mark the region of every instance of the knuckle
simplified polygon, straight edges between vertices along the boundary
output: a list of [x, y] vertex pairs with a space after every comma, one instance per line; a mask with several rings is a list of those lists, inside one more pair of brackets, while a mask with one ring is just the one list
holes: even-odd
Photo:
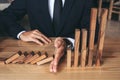
[[35, 34], [31, 33], [30, 36], [33, 37], [34, 35]]
[[34, 29], [34, 31], [37, 31], [37, 29]]
[[32, 33], [35, 33], [36, 31], [37, 30], [33, 30]]

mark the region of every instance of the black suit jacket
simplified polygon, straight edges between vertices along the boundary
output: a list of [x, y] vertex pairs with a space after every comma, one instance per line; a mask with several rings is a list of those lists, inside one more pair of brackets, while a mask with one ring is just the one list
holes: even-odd
[[26, 14], [27, 14], [29, 18], [30, 24], [31, 29], [37, 29], [44, 34], [49, 37], [54, 37], [58, 36], [67, 37], [74, 37], [74, 32], [76, 28], [80, 28], [78, 29], [84, 28], [89, 29], [90, 17], [90, 11], [92, 4], [92, 0], [65, 0], [65, 2], [61, 17], [61, 23], [59, 27], [54, 30], [52, 26], [52, 21], [49, 12], [48, 4], [48, 0], [16, 0], [12, 2], [12, 3], [8, 8], [3, 11], [2, 10], [3, 19], [5, 23], [5, 27], [6, 25], [8, 28], [9, 33], [14, 37], [16, 37], [19, 32], [25, 29], [20, 25], [16, 22], [19, 20]]

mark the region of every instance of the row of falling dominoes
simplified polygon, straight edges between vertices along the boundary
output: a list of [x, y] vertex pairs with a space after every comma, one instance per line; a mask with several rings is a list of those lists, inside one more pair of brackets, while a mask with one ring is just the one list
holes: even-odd
[[0, 61], [4, 64], [11, 64], [9, 63], [17, 64], [15, 63], [24, 64], [35, 64], [40, 65], [44, 64], [53, 60], [53, 56], [49, 57], [48, 56], [47, 52], [43, 52], [42, 54], [39, 50], [37, 53], [33, 52], [33, 51], [29, 53], [25, 52], [23, 53], [20, 51], [18, 51], [18, 52], [11, 56], [7, 59], [4, 61]]

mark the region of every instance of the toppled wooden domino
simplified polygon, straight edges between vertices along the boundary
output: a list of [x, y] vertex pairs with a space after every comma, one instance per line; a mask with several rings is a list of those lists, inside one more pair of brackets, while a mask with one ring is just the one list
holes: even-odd
[[34, 55], [30, 58], [28, 58], [25, 62], [26, 64], [29, 63], [40, 56], [41, 54], [40, 50], [37, 54], [36, 52], [36, 54], [32, 51], [31, 54], [35, 54], [35, 55]]
[[24, 61], [28, 54], [27, 52], [23, 52], [25, 53], [21, 54], [21, 56], [20, 56], [16, 59], [11, 62], [13, 63], [17, 63], [21, 64], [25, 62]]
[[8, 64], [19, 57], [22, 53], [23, 52], [19, 51], [17, 53], [13, 55], [9, 58], [6, 60], [5, 61], [6, 64]]
[[34, 64], [37, 63], [37, 62], [42, 60], [46, 58], [47, 57], [47, 53], [45, 51], [41, 56], [37, 58], [30, 62], [30, 64]]
[[30, 54], [28, 54], [24, 61], [24, 63], [27, 63], [29, 60], [30, 59], [36, 54], [32, 51]]
[[49, 62], [53, 60], [53, 56], [51, 57], [49, 57], [45, 59], [38, 62], [37, 61], [37, 65], [41, 65]]
[[0, 65], [4, 65], [6, 63], [4, 61], [0, 61]]
[[6, 58], [0, 57], [0, 65], [4, 65], [5, 63]]

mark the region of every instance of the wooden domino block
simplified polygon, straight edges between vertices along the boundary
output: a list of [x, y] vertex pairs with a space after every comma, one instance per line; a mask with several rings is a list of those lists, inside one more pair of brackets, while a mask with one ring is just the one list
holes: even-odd
[[99, 32], [98, 39], [98, 45], [96, 59], [96, 66], [100, 66], [100, 63], [102, 56], [103, 47], [104, 43], [105, 31], [107, 19], [108, 10], [107, 9], [103, 9], [102, 12], [101, 19]]
[[5, 63], [6, 58], [4, 57], [0, 57], [0, 65], [4, 65]]
[[6, 65], [7, 64], [18, 58], [22, 53], [20, 50], [19, 52], [13, 55], [9, 58], [6, 60], [5, 61]]
[[37, 61], [37, 65], [41, 65], [49, 62], [53, 60], [53, 57], [49, 57], [45, 59], [38, 62]]
[[88, 60], [88, 66], [91, 67], [93, 63], [93, 60], [94, 56], [93, 58], [94, 53], [94, 49], [90, 50], [89, 48], [88, 53], [89, 53]]
[[96, 8], [92, 8], [91, 11], [90, 25], [90, 33], [89, 42], [89, 46], [88, 51], [89, 49], [88, 54], [89, 52], [88, 61], [88, 66], [92, 66], [93, 58], [93, 56], [94, 52], [93, 54], [94, 49], [94, 45], [95, 33], [96, 28], [97, 14], [97, 9]]
[[28, 54], [24, 61], [24, 63], [28, 63], [28, 62], [35, 54], [33, 51], [29, 54]]
[[23, 58], [24, 60], [24, 55], [23, 54], [16, 59], [11, 62], [11, 63], [15, 63], [13, 64], [18, 63], [22, 63]]
[[84, 67], [85, 67], [86, 61], [86, 56], [87, 52], [86, 48], [87, 44], [87, 30], [83, 29], [82, 30], [82, 43], [81, 56], [81, 66]]
[[75, 31], [75, 43], [74, 56], [74, 67], [78, 67], [78, 62], [79, 58], [78, 60], [79, 56], [79, 51], [80, 39], [80, 31], [81, 30], [77, 29]]
[[41, 56], [37, 58], [30, 62], [30, 64], [34, 64], [46, 58], [47, 57], [47, 53], [45, 51]]
[[96, 8], [92, 8], [91, 11], [90, 26], [90, 34], [89, 45], [89, 49], [93, 49], [94, 47], [94, 43], [95, 35], [96, 27], [97, 15], [97, 9]]
[[6, 63], [4, 61], [0, 61], [0, 65], [4, 65]]
[[25, 62], [24, 61], [28, 54], [29, 53], [25, 52], [23, 54], [16, 59], [11, 62], [13, 63], [17, 63], [21, 64]]
[[[41, 54], [41, 52], [36, 53], [34, 56], [33, 56], [25, 61], [26, 64], [29, 63], [40, 56]], [[34, 53], [33, 51], [32, 53]]]
[[100, 66], [101, 64], [102, 51], [103, 50], [97, 50], [96, 61], [96, 66]]
[[67, 68], [70, 68], [71, 66], [71, 60], [72, 54], [71, 49], [67, 49]]

